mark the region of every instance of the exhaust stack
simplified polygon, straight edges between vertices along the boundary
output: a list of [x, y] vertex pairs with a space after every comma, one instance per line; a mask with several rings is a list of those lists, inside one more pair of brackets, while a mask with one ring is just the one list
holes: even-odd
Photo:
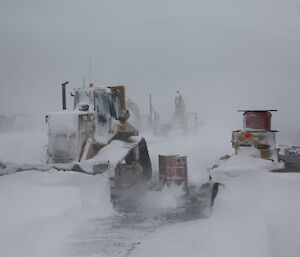
[[67, 81], [61, 84], [62, 88], [62, 109], [65, 110], [66, 110], [66, 85], [69, 84], [69, 81]]

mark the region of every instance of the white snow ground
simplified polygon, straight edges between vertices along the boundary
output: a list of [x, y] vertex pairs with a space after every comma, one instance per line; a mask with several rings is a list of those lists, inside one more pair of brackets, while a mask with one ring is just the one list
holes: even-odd
[[[114, 212], [109, 197], [109, 189], [108, 178], [102, 175], [92, 176], [80, 173], [72, 172], [59, 172], [54, 170], [44, 172], [38, 171], [29, 171], [17, 173], [0, 177], [0, 204], [1, 208], [0, 215], [0, 256], [9, 257], [34, 257], [47, 256], [51, 257], [60, 255], [60, 249], [65, 237], [84, 221], [93, 217], [104, 217], [111, 216]], [[4, 162], [35, 164], [45, 163], [47, 138], [46, 133], [29, 132], [23, 133], [0, 133], [0, 159]]]
[[[278, 174], [269, 172], [274, 166], [271, 162], [244, 156], [238, 158], [234, 156], [212, 171], [212, 178], [224, 184], [218, 193], [211, 218], [168, 224], [159, 227], [154, 220], [140, 233], [131, 228], [117, 227], [120, 223], [113, 224], [115, 215], [109, 200], [108, 179], [103, 175], [93, 176], [71, 172], [60, 172], [52, 170], [47, 172], [29, 171], [0, 177], [0, 242], [1, 256], [9, 257], [62, 256], [128, 256], [175, 257], [179, 256], [228, 257], [242, 256], [269, 257], [298, 257], [300, 252], [300, 225], [299, 221], [300, 213], [300, 174]], [[158, 154], [184, 154], [188, 156], [189, 180], [197, 184], [208, 180], [207, 169], [217, 162], [219, 157], [230, 152], [229, 134], [228, 138], [216, 131], [202, 129], [196, 136], [178, 135], [162, 139], [148, 136], [148, 146], [152, 158], [154, 170], [158, 171]], [[45, 134], [0, 133], [0, 157], [1, 161], [32, 162], [40, 163], [44, 161], [47, 138]], [[159, 193], [148, 193], [144, 201], [148, 208], [176, 208], [176, 195], [170, 190]], [[70, 255], [62, 251], [70, 238], [88, 224], [94, 227], [98, 221], [98, 226], [84, 235], [79, 233], [79, 237], [72, 246], [85, 243], [83, 249]], [[106, 232], [107, 226], [114, 228], [110, 245], [98, 246], [104, 242], [99, 239]], [[106, 255], [103, 254], [103, 247], [106, 248]], [[115, 246], [116, 251], [108, 249]], [[84, 241], [88, 233], [88, 240]]]
[[224, 184], [217, 196], [211, 217], [207, 219], [201, 219], [180, 224], [175, 224], [162, 228], [144, 240], [130, 256], [134, 257], [141, 256], [154, 256], [158, 257], [162, 256], [217, 257], [238, 257], [242, 256], [257, 257], [280, 257], [284, 256], [293, 257], [299, 256], [300, 250], [300, 244], [299, 240], [300, 230], [299, 216], [300, 212], [299, 198], [300, 194], [300, 174], [281, 174], [268, 172], [275, 166], [270, 162], [249, 157], [238, 158], [235, 156], [212, 172], [213, 178]]
[[59, 256], [60, 252], [60, 246], [66, 236], [83, 221], [92, 217], [98, 217], [109, 216], [113, 213], [109, 197], [109, 187], [107, 178], [101, 175], [93, 176], [72, 172], [60, 172], [53, 170], [47, 172], [31, 171], [22, 172], [11, 175], [2, 176], [0, 179], [0, 204], [1, 208], [0, 217], [0, 242], [1, 256], [9, 257], [28, 256], [36, 257], [41, 256]]

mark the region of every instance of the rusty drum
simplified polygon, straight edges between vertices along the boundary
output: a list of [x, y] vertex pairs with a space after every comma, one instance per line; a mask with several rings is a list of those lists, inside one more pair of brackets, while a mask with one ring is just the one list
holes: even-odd
[[244, 115], [244, 130], [250, 130], [248, 129], [257, 130], [270, 131], [271, 129], [271, 120], [272, 114], [268, 111], [245, 111], [243, 115]]
[[159, 155], [159, 178], [160, 182], [168, 186], [169, 187], [172, 185], [183, 186], [186, 191], [188, 186], [187, 167], [187, 157], [185, 156], [173, 155], [164, 156], [166, 155]]

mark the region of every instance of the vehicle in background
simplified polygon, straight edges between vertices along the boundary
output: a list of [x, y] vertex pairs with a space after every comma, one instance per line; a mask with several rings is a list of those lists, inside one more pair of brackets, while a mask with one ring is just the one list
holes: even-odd
[[237, 155], [244, 150], [253, 152], [250, 154], [257, 156], [257, 157], [274, 161], [278, 162], [278, 158], [276, 146], [276, 136], [277, 130], [271, 130], [271, 120], [272, 114], [270, 113], [278, 110], [239, 110], [239, 112], [243, 112], [243, 130], [236, 130], [232, 132], [232, 145]]

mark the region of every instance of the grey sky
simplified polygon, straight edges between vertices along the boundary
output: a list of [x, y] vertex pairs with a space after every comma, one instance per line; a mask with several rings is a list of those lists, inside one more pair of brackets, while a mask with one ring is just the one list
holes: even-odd
[[[275, 125], [282, 130], [300, 126], [300, 120], [297, 116], [300, 106], [300, 0], [183, 0], [124, 0], [120, 1], [82, 0], [0, 0], [0, 113], [11, 112], [44, 112], [58, 110], [61, 106], [60, 89], [58, 85], [68, 79], [73, 87], [81, 86], [85, 74], [89, 78], [89, 57], [92, 57], [92, 79], [97, 85], [118, 84], [125, 84], [130, 97], [139, 104], [143, 112], [147, 111], [146, 102], [151, 91], [156, 109], [164, 115], [173, 110], [173, 99], [178, 88], [183, 94], [189, 110], [198, 112], [203, 119], [218, 125], [217, 117], [223, 125], [227, 118], [240, 125], [241, 117], [234, 111], [239, 108], [277, 108], [281, 111], [275, 115]], [[288, 114], [292, 108], [296, 110], [292, 117]]]

